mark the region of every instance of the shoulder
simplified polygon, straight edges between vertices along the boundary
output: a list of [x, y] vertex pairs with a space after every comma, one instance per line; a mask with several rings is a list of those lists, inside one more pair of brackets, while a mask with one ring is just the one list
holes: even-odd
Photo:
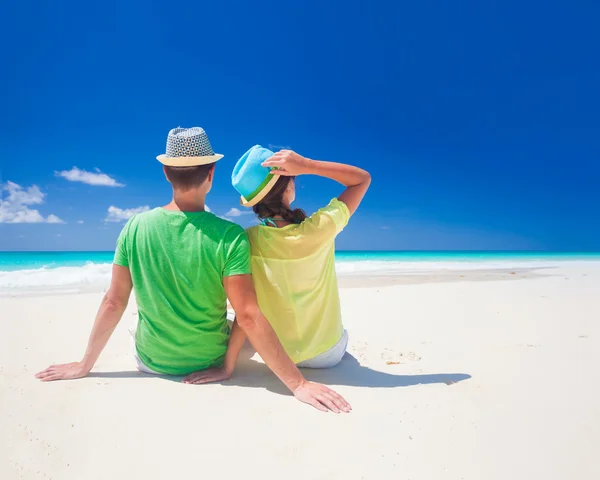
[[152, 209], [133, 214], [129, 219], [126, 224], [126, 226], [133, 226], [153, 221], [162, 216], [159, 207]]
[[126, 222], [121, 231], [121, 236], [125, 236], [129, 234], [134, 235], [141, 230], [151, 229], [155, 227], [157, 223], [161, 223], [163, 216], [160, 208], [155, 208], [153, 209], [133, 214]]
[[321, 208], [311, 216], [321, 215], [323, 214], [330, 215], [334, 215], [339, 213], [343, 214], [347, 214], [349, 217], [349, 212], [348, 208], [345, 203], [341, 201], [337, 198], [333, 198], [327, 205]]
[[255, 226], [247, 227], [245, 230], [245, 231], [249, 238], [251, 238], [257, 234], [259, 227], [259, 225], [253, 225]]
[[350, 215], [349, 210], [345, 203], [334, 197], [329, 203], [329, 204], [323, 207], [318, 210], [305, 220], [305, 223], [314, 227], [325, 227], [333, 223], [340, 229], [344, 227], [348, 222]]
[[224, 218], [218, 216], [210, 212], [209, 220], [214, 228], [220, 230], [225, 233], [235, 235], [244, 234], [244, 229], [240, 225], [234, 222]]
[[[148, 217], [152, 215], [155, 209], [133, 214], [133, 215], [128, 218], [120, 233], [120, 237], [124, 237], [126, 235], [131, 231], [136, 229], [141, 223], [145, 222]], [[111, 206], [109, 209], [109, 214], [111, 211], [111, 209], [116, 209], [116, 207]], [[116, 220], [119, 221], [120, 219]]]
[[219, 217], [211, 213], [210, 213], [206, 220], [204, 228], [208, 227], [220, 240], [220, 243], [226, 246], [236, 245], [240, 243], [247, 243], [247, 235], [243, 227], [236, 223], [227, 219]]

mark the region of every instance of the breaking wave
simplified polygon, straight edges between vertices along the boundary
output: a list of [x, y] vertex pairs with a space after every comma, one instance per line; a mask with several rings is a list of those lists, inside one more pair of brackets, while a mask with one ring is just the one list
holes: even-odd
[[[100, 291], [108, 287], [110, 283], [112, 265], [108, 263], [97, 263], [89, 262], [82, 266], [72, 266], [46, 267], [35, 269], [28, 269], [9, 271], [0, 271], [0, 294], [14, 294], [29, 292], [64, 290], [81, 291]], [[433, 273], [443, 271], [454, 271], [510, 269], [530, 269], [549, 268], [574, 262], [567, 262], [559, 260], [535, 260], [513, 259], [497, 260], [472, 261], [430, 261], [338, 260], [335, 267], [340, 276], [356, 275], [394, 275], [428, 273]]]

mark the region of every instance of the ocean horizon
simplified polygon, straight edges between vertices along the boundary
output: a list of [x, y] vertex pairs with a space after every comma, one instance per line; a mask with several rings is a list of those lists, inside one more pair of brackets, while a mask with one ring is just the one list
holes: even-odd
[[[537, 251], [516, 250], [512, 251], [484, 251], [454, 250], [450, 251], [406, 250], [336, 250], [336, 262], [352, 262], [377, 261], [400, 262], [453, 261], [462, 262], [522, 260], [548, 260], [565, 261], [600, 260], [600, 252]], [[114, 251], [0, 251], [0, 271], [11, 271], [58, 268], [63, 267], [80, 267], [92, 263], [97, 264], [112, 263]]]

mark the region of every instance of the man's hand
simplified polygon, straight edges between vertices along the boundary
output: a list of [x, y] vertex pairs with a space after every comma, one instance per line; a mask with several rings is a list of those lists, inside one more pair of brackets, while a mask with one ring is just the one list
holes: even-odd
[[232, 375], [232, 372], [228, 371], [223, 367], [219, 367], [217, 368], [213, 368], [192, 373], [183, 379], [182, 383], [191, 384], [203, 384], [213, 382], [217, 382], [229, 379]]
[[281, 150], [261, 164], [265, 167], [272, 167], [271, 173], [273, 174], [285, 176], [296, 176], [311, 173], [311, 160], [302, 156], [291, 150]]
[[43, 381], [49, 381], [82, 378], [89, 373], [121, 318], [126, 308], [132, 288], [132, 279], [128, 268], [114, 264], [112, 271], [112, 278], [110, 287], [103, 299], [99, 308], [93, 328], [88, 341], [88, 347], [82, 361], [68, 364], [53, 365], [35, 375], [35, 377]]
[[85, 377], [89, 373], [90, 369], [85, 366], [80, 361], [67, 364], [53, 365], [35, 375], [36, 378], [44, 382], [50, 381], [74, 379]]
[[338, 413], [342, 412], [349, 413], [352, 409], [345, 399], [334, 391], [321, 384], [306, 381], [293, 391], [295, 397], [299, 400], [312, 406], [321, 411], [326, 412], [329, 410]]

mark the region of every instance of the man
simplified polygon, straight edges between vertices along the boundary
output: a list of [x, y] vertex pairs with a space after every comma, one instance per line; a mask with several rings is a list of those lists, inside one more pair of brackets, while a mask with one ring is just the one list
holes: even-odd
[[234, 329], [241, 328], [267, 365], [292, 392], [297, 399], [323, 411], [348, 412], [351, 408], [342, 397], [323, 385], [306, 381], [284, 350], [269, 323], [259, 309], [250, 271], [250, 253], [247, 236], [240, 226], [219, 218], [205, 210], [205, 199], [212, 186], [216, 162], [224, 156], [214, 153], [203, 128], [195, 127], [190, 129], [178, 128], [170, 131], [167, 140], [166, 154], [156, 157], [164, 166], [164, 172], [173, 189], [173, 199], [167, 206], [133, 216], [122, 230], [117, 243], [110, 288], [101, 302], [83, 359], [79, 362], [51, 366], [35, 376], [43, 381], [80, 378], [89, 373], [124, 313], [133, 287], [138, 305], [138, 325], [135, 337], [135, 354], [139, 370], [158, 374], [187, 375], [183, 382], [198, 384], [230, 378], [235, 364], [223, 364], [230, 333], [226, 318], [226, 301], [228, 297], [236, 314]]

